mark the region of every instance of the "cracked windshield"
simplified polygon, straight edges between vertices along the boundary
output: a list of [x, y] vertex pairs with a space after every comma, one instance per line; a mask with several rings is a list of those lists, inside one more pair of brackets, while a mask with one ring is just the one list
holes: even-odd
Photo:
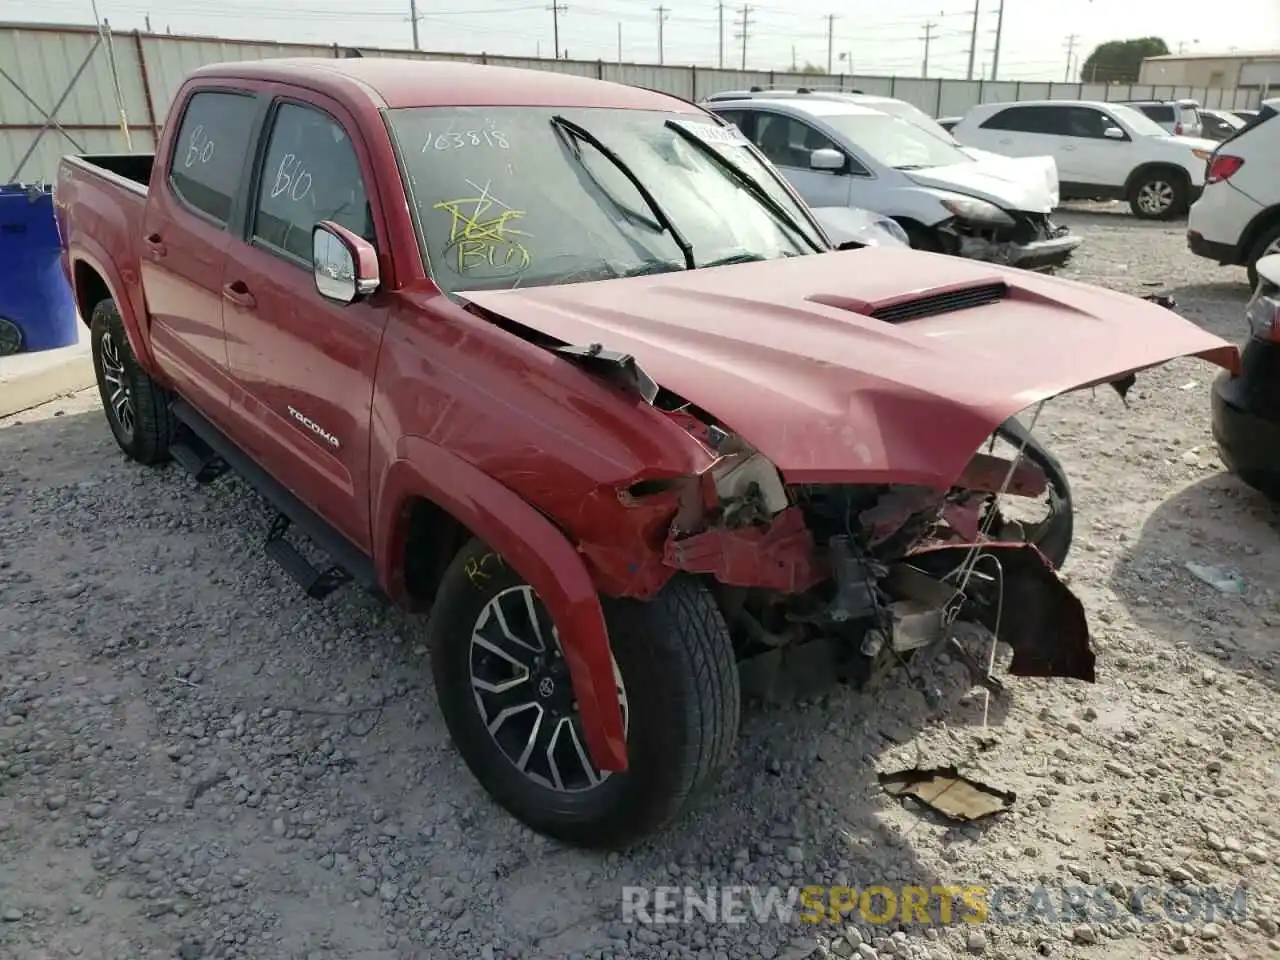
[[[399, 147], [429, 272], [445, 293], [616, 278], [750, 260], [776, 259], [826, 249], [813, 226], [767, 169], [752, 156], [737, 128], [723, 129], [696, 115], [630, 110], [534, 108], [417, 108], [390, 111], [390, 124]], [[755, 182], [749, 187], [725, 167], [727, 161]]]

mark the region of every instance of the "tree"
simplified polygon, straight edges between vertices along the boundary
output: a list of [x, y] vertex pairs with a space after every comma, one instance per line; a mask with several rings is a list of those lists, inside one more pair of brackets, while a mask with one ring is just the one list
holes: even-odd
[[828, 71], [823, 67], [810, 62], [806, 62], [803, 67], [799, 72], [806, 75], [826, 75]]
[[1097, 46], [1081, 66], [1080, 76], [1081, 82], [1122, 83], [1135, 83], [1138, 79], [1141, 64], [1144, 58], [1165, 55], [1170, 52], [1164, 40], [1157, 37], [1145, 37], [1134, 39], [1110, 41]]

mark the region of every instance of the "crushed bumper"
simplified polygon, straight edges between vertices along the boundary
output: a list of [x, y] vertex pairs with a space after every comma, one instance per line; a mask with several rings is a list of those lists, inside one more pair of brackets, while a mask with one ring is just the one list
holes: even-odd
[[1082, 241], [1082, 237], [1066, 234], [1060, 236], [1023, 243], [994, 241], [977, 237], [959, 237], [959, 254], [964, 257], [1028, 269], [1034, 269], [1058, 266], [1066, 262]]

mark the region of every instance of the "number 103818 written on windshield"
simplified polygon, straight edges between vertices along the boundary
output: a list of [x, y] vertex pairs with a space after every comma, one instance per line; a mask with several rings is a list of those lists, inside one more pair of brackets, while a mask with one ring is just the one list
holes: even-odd
[[449, 131], [437, 134], [428, 134], [423, 145], [421, 152], [425, 153], [431, 150], [442, 151], [484, 147], [490, 147], [504, 150], [509, 149], [509, 142], [503, 133], [493, 130], [474, 129], [461, 131]]

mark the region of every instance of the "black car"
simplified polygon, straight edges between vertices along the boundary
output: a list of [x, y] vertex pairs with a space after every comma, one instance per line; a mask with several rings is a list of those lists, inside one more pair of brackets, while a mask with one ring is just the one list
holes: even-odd
[[1258, 261], [1258, 284], [1247, 309], [1251, 337], [1242, 351], [1241, 373], [1235, 376], [1225, 372], [1215, 380], [1212, 392], [1212, 431], [1223, 463], [1247, 484], [1276, 500], [1280, 500], [1280, 255], [1274, 255]]

